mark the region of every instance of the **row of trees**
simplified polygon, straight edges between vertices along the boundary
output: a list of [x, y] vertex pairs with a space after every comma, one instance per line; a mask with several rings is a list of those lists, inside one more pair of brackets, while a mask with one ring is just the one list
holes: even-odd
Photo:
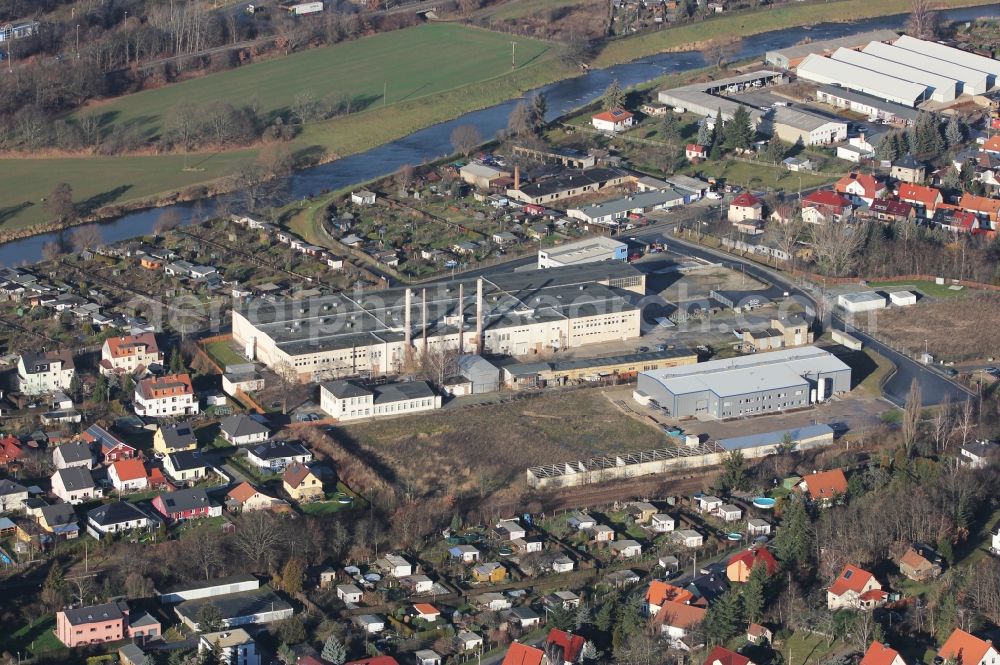
[[894, 161], [908, 153], [929, 156], [940, 156], [948, 150], [959, 147], [966, 139], [967, 129], [963, 121], [953, 114], [943, 126], [938, 115], [921, 110], [912, 126], [906, 130], [897, 130], [887, 133], [876, 147], [875, 154], [877, 159]]

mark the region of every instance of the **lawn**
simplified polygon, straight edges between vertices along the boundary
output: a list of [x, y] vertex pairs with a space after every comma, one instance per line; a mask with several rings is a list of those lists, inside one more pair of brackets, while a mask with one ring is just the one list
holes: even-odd
[[[289, 146], [294, 154], [324, 154], [328, 159], [366, 150], [459, 115], [517, 97], [525, 91], [577, 73], [559, 58], [556, 49], [541, 41], [519, 37], [516, 52], [517, 70], [510, 71], [510, 38], [487, 30], [450, 24], [429, 24], [312, 50], [115, 99], [77, 113], [115, 114], [115, 121], [139, 121], [147, 134], [156, 135], [170, 109], [183, 99], [195, 103], [211, 99], [245, 104], [254, 94], [264, 114], [285, 111], [297, 92], [309, 89], [318, 100], [331, 93], [351, 95], [355, 100], [352, 114], [310, 124]], [[85, 211], [175, 192], [231, 174], [256, 152], [252, 150], [190, 155], [186, 172], [184, 155], [18, 159], [0, 159], [0, 172], [12, 174], [0, 181], [0, 236], [49, 221], [41, 203], [59, 182], [68, 182]], [[381, 106], [384, 88], [388, 105]]]
[[[667, 51], [697, 49], [713, 40], [726, 39], [736, 36], [747, 36], [802, 25], [813, 25], [823, 22], [848, 22], [878, 16], [907, 13], [911, 10], [912, 0], [885, 0], [875, 3], [864, 0], [842, 0], [838, 1], [795, 4], [775, 9], [735, 12], [692, 24], [627, 37], [610, 42], [601, 52], [593, 64], [598, 67], [604, 67]], [[992, 4], [984, 0], [942, 0], [937, 6], [944, 8]]]
[[[191, 103], [224, 102], [239, 106], [255, 98], [261, 115], [273, 117], [287, 112], [297, 94], [308, 90], [317, 101], [331, 94], [350, 96], [353, 109], [362, 110], [370, 106], [383, 104], [383, 92], [389, 104], [437, 94], [466, 84], [507, 74], [511, 68], [510, 39], [505, 35], [454, 24], [438, 23], [384, 33], [332, 46], [316, 48], [159, 88], [128, 95], [78, 111], [77, 116], [95, 113], [116, 123], [137, 123], [150, 138], [159, 134], [171, 109], [181, 101]], [[518, 39], [516, 61], [519, 66], [529, 65], [550, 54], [552, 47], [544, 42], [530, 39]]]
[[844, 647], [842, 642], [835, 640], [830, 644], [826, 637], [816, 634], [811, 634], [804, 632], [796, 632], [778, 647], [784, 656], [787, 662], [797, 665], [812, 665], [823, 662], [828, 657]]
[[243, 357], [237, 353], [233, 346], [233, 342], [229, 340], [220, 340], [205, 344], [203, 348], [209, 356], [225, 370], [226, 365], [243, 364], [249, 362]]
[[64, 645], [57, 639], [53, 631], [55, 626], [55, 619], [51, 616], [47, 616], [24, 626], [10, 634], [0, 645], [3, 651], [14, 653], [20, 653], [26, 657], [30, 654], [35, 655], [65, 649]]
[[939, 285], [931, 281], [895, 280], [897, 281], [889, 281], [869, 282], [869, 286], [873, 288], [887, 288], [913, 290], [919, 291], [920, 293], [937, 298], [952, 298], [966, 295], [970, 292], [968, 288], [964, 288], [956, 290], [949, 288], [949, 284]]
[[337, 428], [334, 436], [376, 456], [396, 481], [422, 491], [489, 491], [513, 483], [522, 484], [528, 466], [585, 459], [603, 453], [649, 449], [665, 445], [665, 438], [658, 431], [620, 413], [599, 390], [587, 389], [468, 409], [448, 409], [429, 415], [383, 420]]
[[756, 162], [751, 163], [729, 159], [716, 161], [708, 161], [695, 165], [687, 165], [683, 171], [690, 175], [699, 174], [703, 177], [724, 178], [727, 183], [740, 185], [752, 189], [766, 188], [793, 191], [827, 184], [838, 179], [833, 175], [814, 175], [807, 173], [794, 173], [782, 167]]

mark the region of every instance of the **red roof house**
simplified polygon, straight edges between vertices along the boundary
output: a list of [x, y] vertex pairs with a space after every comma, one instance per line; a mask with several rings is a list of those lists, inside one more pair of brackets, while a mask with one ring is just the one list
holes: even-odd
[[755, 665], [748, 657], [725, 648], [721, 646], [716, 646], [710, 653], [704, 662], [704, 665]]
[[881, 221], [901, 222], [912, 219], [914, 215], [913, 206], [909, 203], [888, 199], [879, 198], [872, 201], [869, 205], [870, 215]]
[[940, 191], [936, 188], [908, 183], [900, 183], [897, 196], [900, 201], [910, 203], [919, 209], [923, 209], [924, 217], [928, 218], [932, 217], [935, 210], [943, 201], [943, 197]]
[[14, 462], [23, 454], [23, 449], [20, 440], [11, 435], [7, 435], [0, 438], [0, 467], [5, 467]]
[[990, 641], [983, 640], [960, 629], [955, 629], [937, 654], [946, 661], [953, 661], [961, 665], [987, 665], [998, 662], [998, 651]]
[[800, 485], [808, 494], [813, 501], [828, 503], [847, 492], [847, 481], [846, 477], [841, 469], [837, 468], [831, 470], [810, 474], [802, 478]]
[[811, 193], [802, 199], [802, 214], [803, 220], [809, 223], [820, 224], [828, 222], [837, 222], [849, 216], [853, 209], [851, 201], [836, 192], [828, 190], [819, 190]]
[[578, 662], [584, 645], [586, 641], [584, 637], [576, 635], [557, 629], [552, 629], [549, 634], [546, 641], [546, 653], [548, 653], [552, 665], [561, 665], [555, 656], [557, 648], [561, 651], [563, 665], [571, 665]]
[[726, 569], [727, 576], [731, 582], [746, 582], [753, 568], [757, 565], [765, 565], [768, 576], [774, 575], [779, 567], [778, 562], [766, 547], [760, 547], [752, 550], [748, 550], [734, 554], [729, 560]]
[[835, 183], [835, 191], [851, 199], [856, 203], [864, 202], [869, 205], [877, 198], [885, 194], [886, 186], [876, 177], [869, 174], [850, 172]]
[[847, 564], [828, 590], [828, 609], [833, 610], [848, 608], [856, 609], [863, 608], [873, 608], [885, 602], [887, 595], [882, 589], [881, 584], [872, 573], [855, 566]]
[[613, 109], [592, 116], [592, 123], [593, 127], [601, 131], [617, 132], [623, 131], [632, 126], [634, 122], [634, 118], [633, 114], [622, 109]]
[[545, 653], [541, 650], [518, 642], [511, 643], [501, 665], [541, 665]]
[[120, 440], [102, 427], [96, 424], [91, 426], [79, 437], [89, 444], [96, 443], [100, 444], [101, 454], [106, 465], [120, 460], [133, 459], [138, 455], [136, 449]]
[[878, 641], [873, 641], [864, 656], [858, 665], [907, 665], [898, 652]]
[[694, 143], [692, 144], [687, 144], [685, 148], [685, 155], [688, 160], [707, 159], [708, 151], [707, 147], [699, 144]]

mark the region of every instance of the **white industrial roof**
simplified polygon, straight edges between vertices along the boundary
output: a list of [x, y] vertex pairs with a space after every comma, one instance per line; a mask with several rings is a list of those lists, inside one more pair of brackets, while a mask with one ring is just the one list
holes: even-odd
[[929, 55], [878, 42], [873, 42], [864, 48], [863, 52], [892, 62], [927, 71], [933, 72], [961, 82], [966, 92], [976, 94], [987, 91], [987, 73]]
[[592, 261], [596, 258], [606, 257], [608, 253], [627, 246], [626, 244], [605, 236], [599, 236], [550, 248], [547, 252], [548, 257], [564, 264], [569, 264]]
[[801, 78], [819, 83], [838, 84], [850, 89], [860, 91], [890, 101], [906, 105], [911, 107], [924, 96], [927, 86], [905, 81], [892, 76], [813, 54], [807, 57], [797, 68], [797, 74]]
[[844, 301], [854, 303], [859, 303], [879, 301], [885, 303], [885, 298], [874, 291], [865, 291], [852, 293], [842, 294], [838, 297]]
[[471, 174], [476, 177], [490, 178], [502, 175], [504, 172], [498, 169], [479, 163], [473, 162], [464, 166], [459, 170]]
[[803, 347], [674, 367], [646, 371], [642, 374], [658, 381], [673, 394], [683, 394], [708, 390], [721, 397], [757, 391], [799, 386], [805, 384], [804, 375], [850, 370], [848, 366], [828, 352], [813, 346]]
[[774, 112], [774, 122], [789, 126], [798, 129], [806, 131], [812, 131], [829, 124], [839, 124], [843, 125], [847, 121], [830, 118], [816, 113], [803, 110], [786, 107], [777, 107]]
[[941, 43], [917, 39], [904, 35], [895, 41], [895, 46], [916, 52], [925, 54], [973, 69], [991, 74], [995, 76], [1000, 76], [1000, 61], [990, 58], [947, 46]]
[[[841, 48], [836, 51], [831, 57], [835, 60], [850, 63], [877, 72], [890, 72], [894, 77], [931, 87], [940, 101], [951, 101], [956, 97], [958, 80], [936, 73], [937, 70], [923, 70], [910, 65], [909, 61], [902, 63], [887, 60], [868, 52], [862, 52]], [[875, 43], [881, 45], [880, 41]]]

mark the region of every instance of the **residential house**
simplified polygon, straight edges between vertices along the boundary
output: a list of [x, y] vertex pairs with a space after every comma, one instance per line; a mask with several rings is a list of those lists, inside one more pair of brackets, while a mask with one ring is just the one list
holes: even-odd
[[14, 512], [24, 510], [29, 494], [27, 488], [14, 481], [7, 479], [0, 479], [0, 513]]
[[238, 414], [224, 418], [220, 423], [220, 431], [222, 438], [234, 445], [250, 445], [264, 442], [270, 437], [270, 431], [267, 427], [251, 417], [244, 414]]
[[104, 464], [110, 464], [120, 460], [136, 458], [138, 454], [136, 449], [122, 441], [100, 426], [95, 424], [90, 426], [80, 437], [82, 441], [90, 445], [95, 445], [99, 447], [101, 458]]
[[978, 196], [965, 192], [959, 201], [958, 206], [961, 210], [974, 213], [980, 218], [988, 220], [990, 229], [996, 228], [998, 219], [998, 215], [1000, 215], [1000, 199], [996, 199], [983, 196]]
[[52, 453], [53, 463], [56, 469], [79, 467], [90, 469], [94, 469], [94, 460], [89, 446], [83, 443], [76, 442], [61, 445], [54, 448]]
[[937, 188], [903, 182], [898, 186], [897, 198], [902, 202], [909, 203], [915, 207], [918, 216], [928, 219], [932, 219], [938, 206], [943, 203], [943, 196]]
[[153, 499], [153, 506], [163, 516], [173, 521], [201, 518], [221, 515], [221, 507], [212, 504], [204, 489], [196, 488], [190, 488], [161, 494]]
[[703, 536], [698, 532], [692, 529], [683, 529], [672, 532], [672, 536], [674, 541], [679, 543], [688, 548], [697, 548], [703, 546]]
[[972, 468], [984, 468], [990, 463], [992, 459], [1000, 459], [1000, 443], [988, 440], [977, 440], [968, 442], [962, 445], [960, 449], [959, 462], [963, 465]]
[[817, 190], [802, 198], [802, 221], [813, 224], [821, 224], [831, 222], [840, 222], [849, 218], [853, 211], [853, 207], [849, 199], [833, 191], [825, 190]]
[[134, 409], [137, 415], [153, 417], [170, 417], [196, 415], [199, 411], [199, 403], [195, 396], [190, 377], [187, 373], [182, 373], [143, 379], [136, 384], [134, 403]]
[[494, 583], [501, 582], [507, 578], [507, 571], [501, 564], [494, 562], [486, 562], [473, 567], [471, 573], [474, 581], [484, 583]]
[[642, 547], [640, 543], [634, 540], [628, 539], [613, 541], [611, 547], [612, 552], [619, 558], [632, 558], [640, 556], [642, 552]]
[[122, 600], [98, 605], [62, 610], [56, 613], [55, 635], [61, 642], [70, 648], [87, 645], [119, 641], [127, 637], [128, 606]]
[[729, 558], [726, 568], [726, 575], [731, 582], [745, 582], [749, 579], [752, 569], [758, 565], [764, 566], [768, 576], [774, 575], [778, 570], [779, 566], [777, 561], [767, 548], [763, 547], [736, 553]]
[[430, 385], [423, 381], [401, 382], [368, 387], [352, 381], [340, 380], [322, 384], [320, 394], [322, 411], [341, 421], [400, 415], [434, 410], [441, 407], [441, 397], [435, 394]]
[[114, 488], [119, 492], [125, 492], [140, 491], [146, 489], [148, 485], [146, 469], [142, 461], [135, 459], [124, 459], [112, 463], [108, 469], [108, 477]]
[[938, 577], [942, 571], [942, 560], [940, 556], [927, 546], [917, 543], [910, 547], [899, 560], [899, 568], [901, 573], [908, 578], [915, 581], [923, 581]]
[[79, 535], [79, 526], [76, 514], [72, 506], [65, 503], [57, 503], [52, 505], [46, 505], [41, 508], [38, 524], [46, 531], [53, 534], [58, 538], [73, 539]]
[[591, 121], [592, 126], [599, 131], [615, 133], [625, 131], [633, 126], [634, 122], [634, 115], [631, 113], [622, 109], [613, 109], [592, 116]]
[[67, 503], [77, 504], [99, 498], [103, 495], [102, 490], [96, 486], [90, 470], [81, 466], [56, 470], [51, 479], [52, 493]]
[[650, 503], [646, 502], [631, 502], [625, 509], [626, 514], [637, 524], [645, 524], [651, 521], [652, 517], [658, 512], [656, 507]]
[[154, 524], [148, 515], [132, 503], [121, 501], [102, 505], [87, 512], [86, 526], [89, 533], [99, 540], [102, 535], [119, 533], [148, 528]]
[[243, 628], [230, 628], [223, 631], [204, 633], [200, 635], [198, 643], [198, 654], [206, 654], [213, 651], [219, 655], [218, 662], [236, 665], [261, 665], [261, 656], [257, 653], [255, 640]]
[[339, 599], [346, 603], [356, 604], [361, 602], [363, 594], [362, 590], [354, 584], [341, 584], [336, 586], [336, 594]]
[[163, 461], [163, 468], [169, 478], [176, 483], [181, 485], [193, 484], [207, 476], [207, 465], [203, 458], [198, 451], [180, 451], [168, 454]]
[[716, 646], [709, 654], [703, 665], [755, 665], [754, 662], [745, 656], [721, 646]]
[[529, 630], [540, 625], [541, 619], [540, 615], [527, 606], [515, 606], [508, 611], [507, 616], [508, 621], [517, 625], [523, 630]]
[[685, 148], [685, 156], [689, 161], [702, 160], [707, 159], [708, 153], [708, 147], [694, 143], [692, 144], [687, 144]]
[[433, 592], [434, 582], [429, 576], [422, 574], [415, 574], [404, 577], [400, 579], [400, 586], [407, 590], [412, 595], [428, 594]]
[[464, 544], [451, 547], [449, 550], [449, 555], [454, 559], [460, 560], [464, 563], [473, 563], [479, 561], [480, 553], [478, 549], [471, 545]]
[[733, 199], [728, 208], [727, 218], [730, 223], [737, 224], [744, 224], [748, 221], [753, 222], [752, 226], [759, 226], [763, 218], [763, 202], [748, 191], [743, 191]]
[[154, 364], [162, 364], [164, 360], [164, 354], [159, 349], [153, 333], [141, 333], [143, 334], [118, 337], [112, 337], [105, 340], [102, 351], [99, 367], [101, 373], [107, 375], [118, 373], [126, 373], [130, 374]]
[[906, 183], [917, 184], [921, 183], [925, 180], [926, 174], [926, 167], [911, 154], [907, 154], [893, 162], [891, 166], [890, 175], [893, 179]]
[[907, 665], [898, 652], [878, 641], [873, 641], [860, 661], [858, 665]]
[[770, 644], [773, 640], [773, 635], [771, 630], [757, 623], [751, 623], [748, 628], [746, 635], [747, 641], [754, 645]]
[[771, 524], [766, 520], [758, 518], [751, 518], [747, 524], [747, 533], [749, 537], [766, 536], [771, 534]]
[[375, 204], [376, 199], [376, 193], [367, 190], [351, 191], [351, 202], [356, 205], [366, 206]]
[[427, 622], [432, 623], [437, 621], [441, 614], [440, 610], [428, 603], [417, 603], [411, 606], [410, 611], [411, 616], [413, 616]]
[[984, 640], [960, 629], [956, 628], [952, 633], [938, 652], [938, 656], [947, 662], [952, 662], [961, 665], [997, 665], [1000, 661], [1000, 655], [990, 640]]
[[511, 642], [500, 665], [544, 665], [551, 665], [548, 662], [544, 652], [540, 649], [517, 642]]
[[543, 551], [544, 547], [544, 540], [540, 538], [517, 538], [510, 541], [511, 544], [518, 553], [530, 553]]
[[675, 521], [673, 517], [667, 514], [661, 513], [655, 513], [650, 519], [649, 529], [657, 533], [666, 533], [674, 530], [675, 525]]
[[873, 200], [869, 206], [869, 215], [879, 221], [900, 223], [914, 220], [916, 214], [912, 204], [905, 202], [882, 198]]
[[75, 367], [70, 351], [50, 351], [40, 353], [26, 352], [21, 354], [18, 359], [17, 372], [17, 380], [18, 390], [25, 395], [40, 395], [60, 390], [68, 390], [75, 375]]
[[305, 502], [319, 500], [324, 497], [323, 481], [306, 465], [298, 462], [294, 462], [285, 469], [282, 475], [282, 486], [286, 493], [294, 500], [298, 502]]
[[847, 481], [846, 477], [841, 469], [837, 468], [828, 471], [818, 472], [804, 476], [799, 483], [799, 488], [807, 493], [810, 499], [822, 505], [828, 505], [847, 493]]
[[545, 650], [551, 665], [573, 665], [581, 661], [582, 650], [586, 642], [584, 637], [554, 628], [550, 630], [545, 643]]
[[266, 510], [271, 508], [278, 500], [261, 492], [248, 482], [242, 482], [227, 493], [227, 505], [233, 510], [248, 512], [258, 510]]
[[850, 199], [855, 206], [863, 204], [870, 206], [875, 200], [884, 196], [886, 192], [886, 186], [876, 177], [869, 174], [851, 172], [837, 181], [834, 188], [836, 192]]
[[828, 590], [827, 598], [829, 610], [848, 609], [870, 609], [884, 604], [888, 594], [882, 590], [881, 583], [869, 572], [852, 565], [847, 564]]
[[666, 636], [672, 648], [680, 649], [685, 651], [702, 646], [701, 644], [688, 644], [688, 638], [691, 629], [704, 621], [707, 611], [705, 607], [691, 604], [687, 602], [672, 600], [666, 600], [656, 613], [652, 623], [659, 626], [662, 633]]
[[510, 232], [505, 231], [494, 233], [491, 237], [492, 242], [500, 246], [507, 246], [515, 244], [518, 242], [518, 237]]
[[190, 423], [186, 422], [162, 424], [154, 434], [153, 443], [154, 451], [163, 455], [179, 452], [196, 450], [198, 442]]
[[524, 538], [526, 535], [526, 531], [515, 518], [511, 520], [503, 520], [498, 523], [496, 528], [498, 533], [500, 534], [508, 540], [514, 540], [520, 538]]
[[[23, 454], [23, 447], [19, 439], [10, 435], [5, 435], [0, 438], [0, 468], [10, 468]], [[0, 406], [0, 411], [5, 410]]]
[[934, 224], [940, 227], [944, 230], [954, 233], [964, 233], [971, 234], [981, 232], [981, 225], [987, 222], [981, 222], [975, 213], [968, 211], [959, 210], [947, 204], [940, 204], [936, 210], [932, 220]]
[[682, 603], [688, 603], [694, 600], [694, 595], [689, 591], [661, 580], [653, 579], [649, 585], [645, 597], [645, 608], [647, 616], [655, 616], [666, 602], [671, 601]]
[[381, 570], [383, 574], [396, 578], [400, 578], [409, 576], [413, 574], [413, 565], [402, 556], [394, 554], [388, 554], [375, 562], [375, 566]]

